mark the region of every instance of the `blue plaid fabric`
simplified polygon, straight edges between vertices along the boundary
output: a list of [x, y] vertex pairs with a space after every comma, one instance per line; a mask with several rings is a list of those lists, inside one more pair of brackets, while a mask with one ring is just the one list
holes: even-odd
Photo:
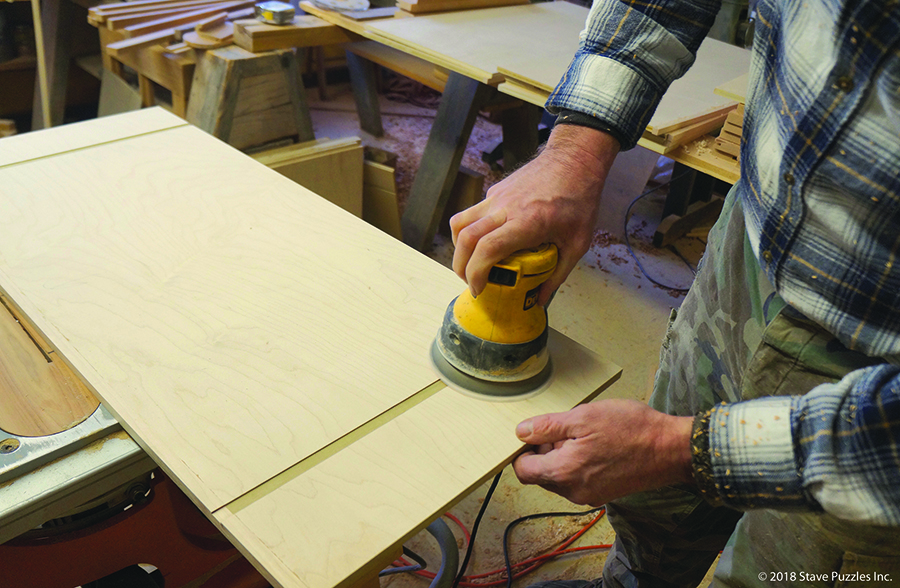
[[[741, 149], [741, 179], [734, 188], [743, 204], [748, 234], [761, 267], [786, 303], [831, 332], [846, 348], [885, 360], [886, 365], [852, 372], [838, 384], [797, 391], [798, 397], [754, 400], [715, 409], [711, 433], [717, 481], [731, 490], [734, 507], [810, 504], [873, 524], [900, 525], [900, 352], [900, 85], [900, 4], [895, 0], [761, 0], [756, 3], [757, 17]], [[677, 0], [595, 0], [577, 53], [569, 69], [547, 102], [549, 111], [572, 110], [595, 116], [625, 139], [623, 149], [634, 146], [670, 82], [685, 73], [718, 8], [718, 2]], [[734, 431], [741, 421], [764, 424], [766, 436], [732, 436], [717, 433], [715, 418], [726, 423], [720, 429]]]

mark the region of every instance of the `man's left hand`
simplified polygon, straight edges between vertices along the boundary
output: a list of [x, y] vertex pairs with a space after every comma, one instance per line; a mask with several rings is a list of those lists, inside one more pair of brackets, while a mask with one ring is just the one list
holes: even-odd
[[638, 401], [610, 399], [579, 406], [567, 412], [538, 416], [520, 423], [516, 431], [518, 438], [534, 447], [517, 457], [514, 463], [516, 475], [523, 484], [537, 484], [578, 504], [600, 505], [628, 494], [680, 482], [692, 483], [690, 438], [693, 418], [671, 416], [657, 411]]

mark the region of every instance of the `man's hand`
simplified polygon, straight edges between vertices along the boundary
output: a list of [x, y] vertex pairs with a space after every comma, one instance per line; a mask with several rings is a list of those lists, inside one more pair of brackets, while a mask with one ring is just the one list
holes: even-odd
[[544, 305], [589, 248], [597, 218], [600, 196], [609, 169], [619, 149], [619, 143], [608, 134], [585, 127], [570, 125], [560, 125], [554, 129], [546, 146], [539, 156], [490, 189], [484, 201], [453, 216], [450, 222], [455, 247], [453, 269], [468, 284], [473, 295], [480, 295], [486, 284], [490, 267], [516, 251], [549, 242], [558, 245], [559, 258], [556, 270], [549, 280], [542, 285], [538, 303]]
[[516, 431], [518, 438], [534, 447], [517, 458], [514, 463], [516, 475], [523, 484], [537, 484], [578, 504], [601, 505], [628, 494], [680, 482], [692, 483], [690, 439], [693, 417], [675, 417], [654, 410], [639, 401], [613, 399], [582, 405], [567, 412], [539, 416], [520, 423]]

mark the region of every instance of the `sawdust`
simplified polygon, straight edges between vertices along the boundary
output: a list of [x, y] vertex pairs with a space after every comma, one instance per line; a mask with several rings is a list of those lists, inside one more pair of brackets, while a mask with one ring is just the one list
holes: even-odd
[[[436, 114], [436, 108], [429, 110], [422, 108], [417, 115], [391, 115], [381, 116], [385, 135], [372, 142], [382, 149], [398, 154], [396, 171], [398, 199], [401, 215], [405, 209], [410, 191]], [[503, 178], [503, 171], [493, 171], [489, 165], [481, 160], [481, 152], [491, 152], [502, 140], [502, 131], [500, 125], [492, 123], [485, 116], [477, 116], [461, 165], [485, 176], [484, 191]], [[428, 102], [416, 94], [416, 106]]]

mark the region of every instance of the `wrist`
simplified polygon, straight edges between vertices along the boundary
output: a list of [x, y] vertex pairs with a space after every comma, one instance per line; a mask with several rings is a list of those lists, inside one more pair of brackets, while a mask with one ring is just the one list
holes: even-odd
[[692, 452], [691, 437], [692, 439], [693, 417], [680, 417], [668, 415], [663, 415], [664, 421], [658, 429], [655, 453], [660, 461], [660, 468], [667, 483], [693, 483]]
[[564, 162], [586, 172], [591, 173], [604, 180], [620, 148], [619, 142], [609, 133], [589, 127], [569, 124], [555, 126], [541, 154]]

